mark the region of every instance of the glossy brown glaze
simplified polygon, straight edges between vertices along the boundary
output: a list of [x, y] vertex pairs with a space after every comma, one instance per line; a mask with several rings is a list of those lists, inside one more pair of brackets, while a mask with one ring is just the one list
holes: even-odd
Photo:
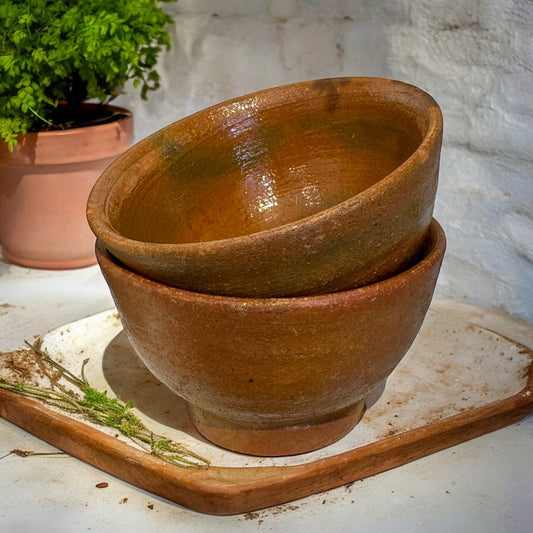
[[408, 349], [418, 332], [431, 300], [445, 248], [445, 235], [435, 220], [425, 237], [422, 255], [410, 269], [378, 283], [348, 291], [308, 297], [254, 299], [201, 294], [182, 290], [150, 280], [121, 266], [105, 249], [101, 240], [97, 246], [97, 257], [118, 309], [126, 333], [139, 356], [156, 377], [188, 402], [192, 419], [204, 436], [223, 447], [250, 454], [283, 455], [305, 452], [327, 445], [346, 434], [358, 421], [363, 411], [365, 397], [388, 377]]
[[167, 284], [194, 291], [235, 296], [271, 297], [332, 292], [371, 283], [405, 268], [418, 251], [432, 216], [437, 180], [442, 129], [440, 109], [429, 95], [408, 84], [376, 78], [342, 78], [301, 83], [266, 90], [214, 106], [166, 127], [136, 145], [105, 172], [93, 190], [88, 205], [88, 216], [92, 229], [113, 255], [137, 272]]

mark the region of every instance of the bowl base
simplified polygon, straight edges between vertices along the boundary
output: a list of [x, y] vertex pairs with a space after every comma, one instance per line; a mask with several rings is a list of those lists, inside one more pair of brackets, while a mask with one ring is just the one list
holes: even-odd
[[361, 419], [366, 409], [366, 401], [363, 399], [343, 411], [339, 417], [321, 423], [286, 427], [266, 428], [254, 428], [244, 427], [201, 409], [188, 403], [188, 411], [194, 426], [203, 436], [214, 444], [229, 450], [255, 456], [282, 456], [306, 453], [325, 447], [335, 442], [350, 432]]

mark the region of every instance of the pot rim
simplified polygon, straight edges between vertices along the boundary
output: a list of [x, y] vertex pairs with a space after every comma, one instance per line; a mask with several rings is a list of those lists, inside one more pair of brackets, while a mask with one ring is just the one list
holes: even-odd
[[168, 285], [146, 277], [132, 270], [118, 261], [106, 248], [104, 242], [97, 238], [96, 243], [96, 253], [98, 261], [105, 277], [105, 268], [102, 268], [101, 262], [107, 263], [111, 268], [128, 276], [134, 285], [143, 285], [154, 293], [161, 294], [168, 298], [192, 302], [205, 305], [227, 306], [227, 308], [238, 308], [252, 312], [274, 312], [278, 310], [324, 306], [330, 306], [334, 303], [341, 304], [346, 301], [361, 300], [377, 297], [381, 293], [394, 290], [394, 287], [404, 286], [415, 279], [436, 268], [440, 268], [446, 248], [446, 238], [444, 230], [434, 217], [427, 230], [421, 256], [414, 265], [393, 276], [371, 284], [347, 290], [316, 295], [275, 297], [245, 297], [203, 293], [191, 291]]
[[[95, 143], [99, 143], [107, 149], [99, 151], [99, 158], [115, 157], [122, 153], [130, 146], [133, 135], [133, 113], [127, 108], [106, 104], [105, 108], [120, 114], [116, 119], [104, 123], [64, 129], [28, 132], [20, 136], [19, 140], [15, 146], [13, 152], [9, 151], [6, 143], [0, 143], [0, 164], [17, 165], [58, 165], [76, 162], [84, 162], [93, 160], [92, 151]], [[96, 103], [83, 103], [84, 108], [95, 108], [101, 105]]]
[[87, 130], [91, 128], [100, 128], [106, 125], [111, 124], [117, 120], [133, 117], [133, 113], [128, 109], [123, 107], [110, 104], [101, 104], [94, 102], [85, 102], [81, 105], [87, 109], [95, 109], [100, 107], [119, 113], [124, 116], [111, 121], [100, 124], [81, 126], [63, 129], [45, 130], [29, 131], [22, 136], [29, 136], [50, 137], [58, 135], [56, 134], [69, 135], [73, 135], [77, 134], [82, 130]]
[[[144, 254], [171, 256], [178, 253], [183, 259], [188, 256], [213, 254], [225, 250], [248, 246], [255, 241], [267, 242], [314, 224], [326, 221], [334, 215], [343, 215], [350, 212], [360, 204], [366, 202], [376, 201], [390, 189], [391, 185], [399, 184], [407, 167], [420, 165], [425, 162], [436, 146], [440, 147], [443, 124], [442, 112], [433, 97], [423, 90], [413, 85], [401, 81], [378, 77], [337, 77], [318, 80], [312, 80], [274, 87], [242, 96], [216, 104], [172, 123], [142, 140], [112, 163], [98, 180], [90, 194], [87, 207], [87, 215], [89, 224], [96, 236], [107, 244], [123, 252], [135, 252], [141, 244]], [[342, 92], [342, 84], [356, 84], [352, 92], [370, 93], [381, 86], [386, 85], [380, 92], [388, 96], [387, 92], [390, 88], [398, 87], [409, 94], [409, 109], [421, 108], [425, 110], [428, 124], [424, 135], [414, 152], [392, 171], [370, 187], [351, 197], [330, 207], [292, 222], [288, 222], [276, 227], [233, 237], [204, 241], [177, 243], [159, 243], [137, 240], [120, 234], [111, 223], [107, 215], [107, 202], [118, 176], [137, 163], [153, 150], [152, 140], [163, 133], [183, 122], [202, 116], [207, 120], [214, 115], [221, 114], [227, 107], [247, 102], [264, 94], [268, 94], [275, 103], [270, 108], [279, 107], [309, 96], [313, 84], [328, 82], [338, 85]], [[291, 91], [291, 98], [284, 97], [287, 90]], [[324, 98], [323, 94], [314, 98]], [[399, 101], [397, 97], [390, 101]]]

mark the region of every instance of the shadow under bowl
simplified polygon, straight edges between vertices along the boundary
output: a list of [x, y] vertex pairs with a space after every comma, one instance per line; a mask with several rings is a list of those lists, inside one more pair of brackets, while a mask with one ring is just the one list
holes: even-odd
[[174, 392], [186, 400], [193, 423], [206, 438], [224, 448], [254, 455], [273, 456], [303, 453], [329, 445], [349, 432], [359, 421], [365, 409], [365, 400], [391, 373], [415, 339], [430, 304], [445, 249], [445, 234], [434, 220], [425, 236], [422, 252], [413, 266], [395, 276], [371, 285], [347, 291], [315, 296], [258, 299], [221, 296], [190, 292], [156, 282], [129, 270], [114, 259], [100, 240], [97, 244], [97, 257], [116, 304], [125, 332], [137, 354], [151, 372]]
[[269, 89], [210, 107], [164, 128], [136, 144], [106, 170], [93, 188], [87, 207], [88, 220], [95, 235], [116, 258], [136, 272], [166, 284], [198, 292], [233, 296], [274, 297], [318, 294], [349, 289], [378, 281], [406, 268], [419, 250], [432, 217], [437, 184], [443, 122], [439, 107], [427, 93], [406, 83], [378, 78], [337, 78], [298, 83]]

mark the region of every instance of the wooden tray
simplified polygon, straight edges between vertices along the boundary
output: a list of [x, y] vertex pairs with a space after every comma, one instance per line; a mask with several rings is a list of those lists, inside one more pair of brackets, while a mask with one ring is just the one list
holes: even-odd
[[[448, 301], [439, 301], [432, 305], [419, 335], [408, 353], [389, 379], [385, 389], [377, 392], [361, 423], [341, 441], [319, 451], [294, 457], [258, 458], [236, 454], [214, 447], [197, 434], [187, 418], [183, 402], [157, 381], [138, 360], [121, 329], [116, 313], [109, 311], [67, 325], [47, 334], [44, 341], [46, 350], [76, 374], [84, 358], [91, 357], [86, 374], [93, 387], [106, 389], [110, 395], [134, 403], [138, 414], [153, 430], [182, 442], [211, 461], [212, 466], [205, 469], [178, 467], [162, 461], [115, 435], [32, 400], [0, 389], [0, 415], [60, 449], [143, 489], [195, 510], [215, 514], [237, 514], [284, 503], [367, 477], [516, 422], [533, 413], [533, 327], [504, 315]], [[0, 354], [0, 376], [5, 372]]]

